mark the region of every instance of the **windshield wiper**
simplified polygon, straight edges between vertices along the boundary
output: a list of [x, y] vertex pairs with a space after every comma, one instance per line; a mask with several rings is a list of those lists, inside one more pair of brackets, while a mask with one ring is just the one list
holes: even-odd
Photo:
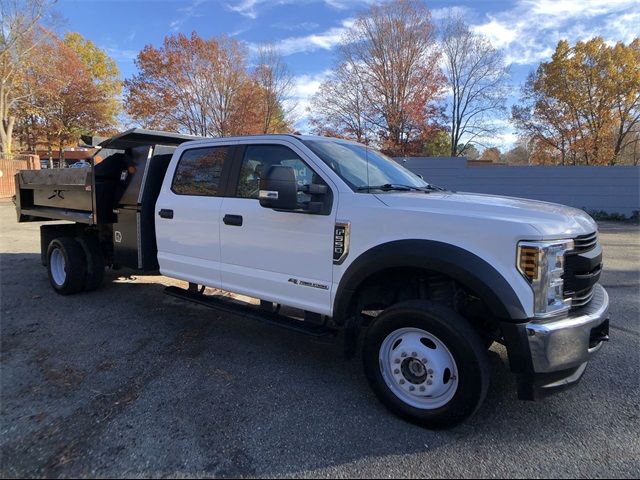
[[430, 191], [447, 191], [447, 189], [442, 187], [431, 184], [426, 185], [428, 186], [423, 187], [425, 190]]
[[357, 191], [368, 191], [373, 190], [392, 191], [409, 191], [413, 190], [422, 191], [422, 188], [418, 187], [399, 184], [395, 184], [387, 183], [388, 184], [373, 186], [365, 186], [357, 187]]

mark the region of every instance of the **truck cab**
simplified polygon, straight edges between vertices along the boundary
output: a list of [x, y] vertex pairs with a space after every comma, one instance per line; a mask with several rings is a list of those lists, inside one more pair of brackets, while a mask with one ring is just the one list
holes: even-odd
[[[365, 375], [377, 396], [392, 412], [412, 422], [431, 428], [449, 427], [465, 420], [479, 408], [489, 387], [490, 369], [486, 350], [496, 341], [506, 346], [510, 366], [517, 379], [519, 397], [529, 401], [575, 384], [582, 377], [588, 362], [608, 338], [608, 294], [598, 283], [603, 259], [595, 222], [584, 212], [569, 207], [537, 201], [449, 191], [433, 185], [371, 147], [341, 139], [294, 135], [264, 135], [179, 142], [157, 181], [156, 193], [145, 196], [144, 207], [153, 217], [146, 226], [153, 234], [137, 231], [153, 244], [138, 248], [151, 253], [161, 274], [188, 282], [189, 290], [166, 292], [202, 303], [216, 303], [203, 293], [207, 286], [260, 300], [258, 310], [246, 314], [273, 320], [287, 315], [288, 325], [340, 333], [348, 357], [361, 350]], [[123, 230], [116, 218], [87, 228], [99, 231], [97, 248], [84, 250], [90, 265], [92, 255], [101, 255], [103, 264], [112, 265], [107, 252], [132, 234]], [[73, 272], [72, 263], [64, 243], [42, 242], [53, 284]], [[296, 318], [280, 311], [281, 306], [301, 312]]]

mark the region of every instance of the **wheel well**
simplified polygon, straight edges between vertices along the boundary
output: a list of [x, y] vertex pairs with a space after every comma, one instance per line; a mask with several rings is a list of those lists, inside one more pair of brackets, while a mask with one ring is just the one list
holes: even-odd
[[369, 276], [358, 285], [352, 298], [352, 313], [360, 317], [363, 325], [373, 321], [377, 313], [397, 303], [410, 300], [427, 300], [450, 307], [467, 319], [478, 331], [489, 337], [496, 337], [500, 334], [499, 323], [481, 297], [467, 287], [446, 274], [428, 269], [413, 267], [394, 267], [381, 270]]

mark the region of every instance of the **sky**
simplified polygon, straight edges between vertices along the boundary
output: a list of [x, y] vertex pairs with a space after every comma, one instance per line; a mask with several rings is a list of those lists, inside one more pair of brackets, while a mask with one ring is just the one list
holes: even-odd
[[[198, 32], [202, 38], [225, 34], [246, 44], [249, 55], [262, 43], [272, 43], [278, 47], [294, 76], [293, 98], [296, 104], [297, 128], [305, 134], [308, 100], [329, 73], [335, 59], [336, 47], [355, 17], [376, 0], [59, 0], [56, 9], [63, 19], [58, 30], [78, 32], [105, 50], [117, 62], [123, 80], [136, 73], [134, 58], [146, 44], [159, 46], [167, 34]], [[461, 14], [474, 30], [486, 36], [495, 47], [503, 51], [508, 64], [512, 90], [507, 100], [508, 106], [517, 101], [519, 89], [529, 73], [542, 61], [549, 60], [558, 41], [565, 38], [572, 43], [599, 35], [611, 44], [620, 41], [627, 43], [640, 34], [640, 0], [485, 0], [435, 1], [424, 0], [432, 13], [433, 22], [437, 26], [452, 8]], [[491, 142], [505, 149], [513, 145], [516, 138], [514, 130], [505, 119], [503, 132]]]

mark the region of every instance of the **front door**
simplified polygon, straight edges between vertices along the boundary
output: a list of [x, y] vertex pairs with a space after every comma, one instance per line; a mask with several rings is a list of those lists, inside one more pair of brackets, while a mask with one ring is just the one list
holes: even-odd
[[220, 210], [224, 186], [223, 173], [228, 169], [235, 147], [224, 146], [189, 148], [182, 153], [175, 167], [175, 174], [170, 178], [175, 166], [170, 165], [156, 205], [156, 231], [158, 251], [158, 259], [161, 274], [195, 283], [220, 288]]
[[[336, 207], [332, 204], [324, 214], [278, 211], [260, 206], [258, 198], [260, 176], [273, 165], [293, 167], [300, 190], [312, 183], [327, 183], [310, 165], [309, 161], [303, 159], [304, 153], [292, 145], [265, 142], [258, 145], [246, 145], [238, 178], [235, 197], [224, 198], [221, 209], [221, 277], [223, 289], [261, 299], [276, 302], [321, 314], [331, 315], [331, 304], [333, 233]], [[311, 197], [299, 191], [299, 200], [301, 204]]]

